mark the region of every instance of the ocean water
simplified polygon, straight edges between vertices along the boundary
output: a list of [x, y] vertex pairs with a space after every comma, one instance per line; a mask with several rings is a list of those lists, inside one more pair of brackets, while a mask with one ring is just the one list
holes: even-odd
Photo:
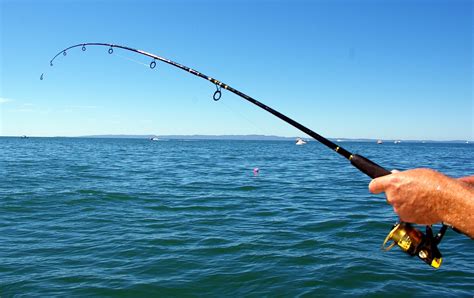
[[[437, 270], [395, 248], [387, 253], [380, 249], [383, 240], [397, 218], [383, 196], [370, 194], [367, 189], [369, 178], [360, 173], [341, 157], [314, 141], [302, 147], [283, 141], [153, 141], [134, 139], [21, 138], [0, 138], [0, 297], [53, 297], [57, 296], [118, 297], [196, 297], [258, 297], [265, 296], [312, 297], [367, 296], [474, 297], [474, 241], [449, 229], [439, 248], [445, 257], [442, 267]], [[341, 146], [370, 158], [389, 169], [403, 169], [415, 167], [431, 167], [456, 177], [474, 173], [474, 150], [471, 144], [383, 144], [344, 142]], [[261, 168], [258, 177], [251, 171], [256, 167]]]

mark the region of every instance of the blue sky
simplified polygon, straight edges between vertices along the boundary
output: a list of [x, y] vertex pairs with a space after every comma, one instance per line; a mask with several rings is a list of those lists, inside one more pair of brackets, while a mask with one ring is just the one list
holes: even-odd
[[[88, 48], [85, 53], [78, 48], [59, 58], [52, 68], [48, 61], [63, 48], [83, 42], [108, 42], [133, 47], [171, 59], [209, 75], [263, 102], [327, 137], [452, 140], [457, 139], [474, 140], [472, 86], [472, 66], [473, 8], [472, 1], [382, 1], [370, 0], [322, 1], [198, 1], [43, 1], [1, 0], [1, 48], [0, 135], [71, 136], [98, 134], [259, 134], [287, 136], [299, 136], [300, 132], [275, 117], [228, 92], [224, 92], [219, 103], [212, 100], [214, 85], [160, 62], [154, 70], [148, 68], [149, 58], [117, 50], [109, 56], [106, 48]], [[44, 71], [45, 81], [38, 80]]]

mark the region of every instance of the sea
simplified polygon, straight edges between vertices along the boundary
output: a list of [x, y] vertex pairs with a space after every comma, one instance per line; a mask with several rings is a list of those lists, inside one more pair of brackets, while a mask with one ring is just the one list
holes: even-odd
[[[0, 144], [0, 297], [358, 297], [474, 297], [474, 241], [449, 229], [439, 247], [444, 259], [440, 269], [433, 269], [416, 257], [411, 257], [396, 247], [387, 252], [380, 250], [383, 240], [398, 219], [383, 194], [373, 195], [367, 190], [370, 179], [350, 165], [348, 161], [315, 141], [299, 147], [292, 141], [176, 140], [151, 141], [146, 139], [80, 138], [2, 138]], [[474, 174], [474, 152], [472, 144], [452, 143], [384, 143], [347, 141], [339, 144], [349, 151], [363, 155], [390, 170], [429, 167], [454, 177]]]

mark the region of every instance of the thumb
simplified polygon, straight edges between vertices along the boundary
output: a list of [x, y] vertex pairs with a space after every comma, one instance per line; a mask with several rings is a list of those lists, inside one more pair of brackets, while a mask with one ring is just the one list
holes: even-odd
[[387, 184], [388, 181], [386, 176], [382, 177], [380, 177], [372, 180], [369, 185], [369, 191], [372, 193], [377, 194], [382, 192], [386, 190]]

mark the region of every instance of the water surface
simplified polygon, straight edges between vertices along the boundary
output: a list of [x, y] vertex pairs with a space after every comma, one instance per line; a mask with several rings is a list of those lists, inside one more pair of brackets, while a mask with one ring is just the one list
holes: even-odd
[[[285, 141], [152, 141], [132, 139], [18, 138], [0, 138], [0, 297], [61, 296], [311, 296], [365, 296], [470, 297], [474, 296], [474, 241], [449, 230], [440, 247], [445, 259], [440, 270], [434, 270], [419, 260], [405, 255], [397, 248], [387, 253], [380, 250], [381, 243], [397, 218], [383, 196], [370, 194], [367, 189], [369, 179], [351, 166], [347, 161], [316, 142], [301, 147]], [[457, 177], [472, 173], [474, 156], [471, 144], [383, 144], [343, 142], [343, 147], [368, 157], [388, 168], [431, 167]], [[252, 170], [260, 167], [260, 174], [255, 177]]]

